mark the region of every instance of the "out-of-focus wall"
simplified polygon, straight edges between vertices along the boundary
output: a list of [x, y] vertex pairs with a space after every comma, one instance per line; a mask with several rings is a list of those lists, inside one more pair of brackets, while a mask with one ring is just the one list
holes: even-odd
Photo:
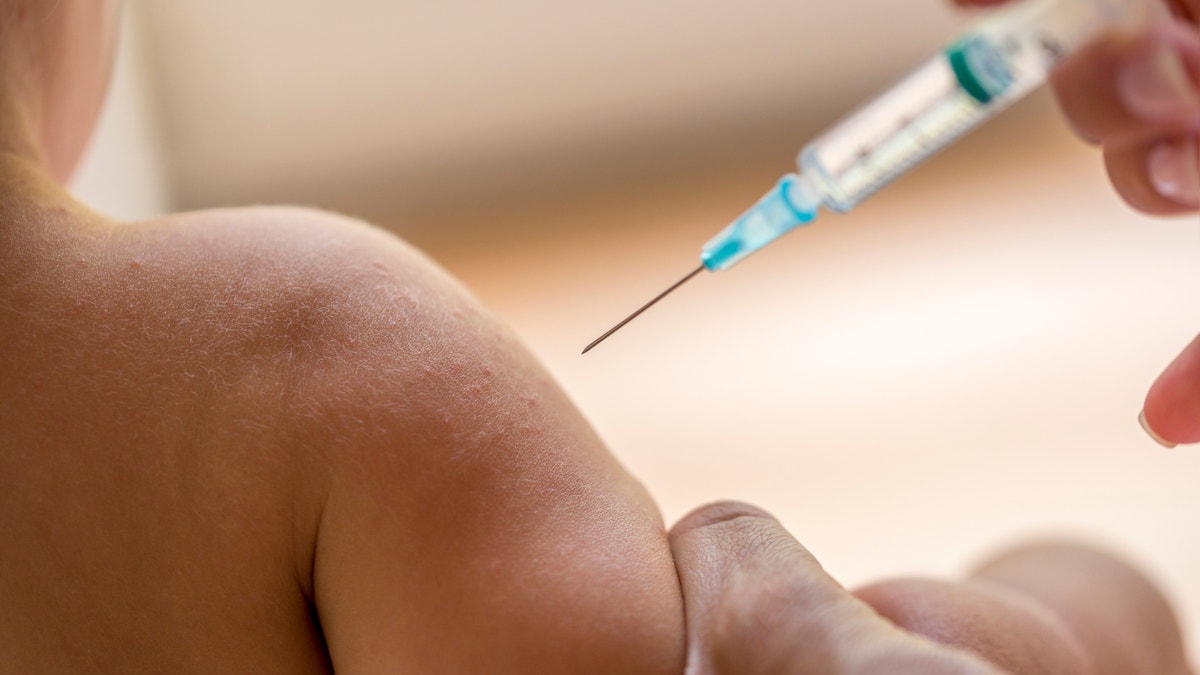
[[915, 0], [898, 5], [891, 0], [753, 0], [615, 0], [565, 3], [552, 0], [472, 0], [422, 1], [209, 0], [146, 3], [148, 24], [163, 38], [156, 54], [180, 203], [187, 208], [260, 202], [297, 202], [342, 210], [424, 236], [431, 214], [463, 206], [488, 208], [563, 190], [584, 191], [622, 187], [702, 166], [745, 164], [773, 151], [784, 161], [804, 139], [852, 103], [933, 51], [961, 17], [946, 0]]
[[116, 218], [141, 219], [170, 211], [172, 193], [160, 128], [159, 108], [154, 89], [146, 38], [140, 13], [143, 7], [135, 2], [126, 6], [110, 91], [88, 149], [76, 171], [71, 187], [74, 194], [94, 208]]

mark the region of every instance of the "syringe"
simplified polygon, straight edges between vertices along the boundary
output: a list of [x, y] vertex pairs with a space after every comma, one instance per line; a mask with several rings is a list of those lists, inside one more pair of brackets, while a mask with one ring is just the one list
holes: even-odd
[[586, 352], [700, 271], [723, 271], [792, 230], [815, 219], [820, 207], [842, 214], [1041, 85], [1061, 60], [1114, 26], [1138, 20], [1153, 0], [1022, 0], [991, 13], [889, 89], [856, 110], [800, 151], [797, 162], [799, 173], [787, 173], [765, 196], [702, 247], [699, 267], [586, 347]]

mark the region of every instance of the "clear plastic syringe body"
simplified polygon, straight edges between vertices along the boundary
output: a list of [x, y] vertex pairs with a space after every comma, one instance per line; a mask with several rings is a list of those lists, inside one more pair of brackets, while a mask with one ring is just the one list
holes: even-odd
[[814, 219], [820, 206], [842, 214], [920, 163], [1041, 85], [1059, 61], [1115, 25], [1138, 20], [1151, 0], [1023, 0], [995, 11], [950, 43], [945, 49], [807, 145], [798, 156], [799, 175], [788, 174], [752, 208], [705, 245], [700, 259], [711, 271], [725, 269], [794, 228]]

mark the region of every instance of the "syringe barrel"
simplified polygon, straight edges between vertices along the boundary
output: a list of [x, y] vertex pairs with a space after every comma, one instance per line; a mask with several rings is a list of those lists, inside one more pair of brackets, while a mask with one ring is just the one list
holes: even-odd
[[993, 12], [899, 82], [851, 114], [803, 149], [797, 161], [802, 176], [821, 193], [823, 205], [836, 212], [846, 211], [1042, 84], [1059, 61], [1116, 24], [1138, 20], [1151, 0], [1024, 0]]

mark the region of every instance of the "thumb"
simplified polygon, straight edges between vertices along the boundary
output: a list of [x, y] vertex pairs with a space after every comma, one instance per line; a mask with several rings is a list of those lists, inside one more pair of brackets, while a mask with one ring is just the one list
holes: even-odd
[[1167, 368], [1152, 386], [1146, 398], [1140, 419], [1147, 432], [1159, 442], [1169, 447], [1179, 444], [1200, 443], [1200, 336], [1198, 336]]
[[688, 644], [686, 675], [865, 674], [989, 674], [997, 672], [979, 659], [900, 631], [843, 588], [827, 574], [813, 556], [768, 513], [746, 504], [718, 503], [693, 511], [671, 529], [670, 542], [683, 592]]

